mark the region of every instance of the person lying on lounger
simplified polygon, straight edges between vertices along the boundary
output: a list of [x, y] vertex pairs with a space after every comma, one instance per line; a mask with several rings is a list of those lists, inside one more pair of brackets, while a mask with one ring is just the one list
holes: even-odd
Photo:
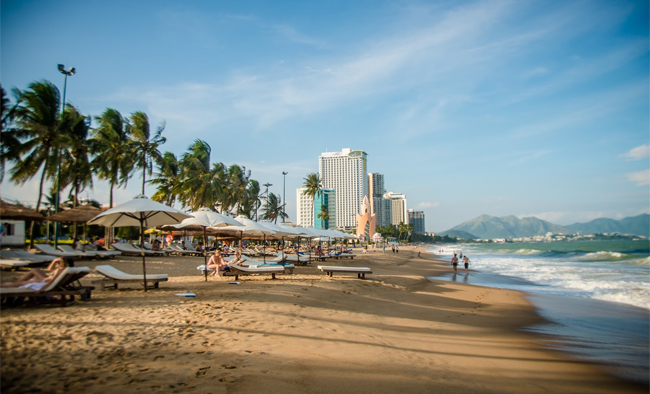
[[62, 258], [57, 258], [51, 262], [46, 271], [35, 269], [31, 270], [21, 277], [9, 283], [0, 284], [0, 287], [13, 287], [28, 288], [35, 291], [39, 291], [57, 277], [64, 269], [68, 267], [68, 263]]
[[211, 274], [220, 278], [220, 271], [225, 270], [223, 271], [230, 270], [229, 263], [224, 260], [220, 250], [216, 250], [213, 255], [208, 262], [207, 267], [210, 271], [210, 269], [216, 270]]

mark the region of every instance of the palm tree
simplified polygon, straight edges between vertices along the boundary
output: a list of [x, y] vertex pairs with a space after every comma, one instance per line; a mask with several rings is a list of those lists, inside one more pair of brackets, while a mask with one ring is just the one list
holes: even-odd
[[[318, 173], [309, 173], [304, 179], [303, 187], [305, 188], [303, 194], [312, 197], [312, 206], [314, 203], [316, 195], [320, 196], [322, 192], [321, 187], [322, 189], [322, 183]], [[314, 214], [317, 207], [314, 206]]]
[[133, 164], [128, 129], [125, 120], [119, 112], [115, 109], [107, 108], [100, 116], [95, 118], [99, 123], [99, 127], [92, 131], [91, 145], [95, 156], [92, 162], [92, 166], [100, 179], [108, 180], [110, 186], [109, 203], [111, 208], [113, 205], [113, 191], [115, 186], [119, 187], [127, 184], [128, 179], [133, 168]]
[[236, 164], [232, 164], [227, 170], [226, 175], [227, 187], [224, 188], [224, 194], [222, 204], [222, 209], [227, 212], [232, 208], [235, 208], [235, 213], [240, 214], [241, 208], [250, 178], [251, 174], [250, 170], [247, 172], [245, 167], [240, 166]]
[[0, 86], [2, 97], [1, 101], [0, 114], [1, 118], [0, 129], [0, 182], [4, 181], [5, 167], [6, 161], [12, 161], [14, 162], [20, 158], [16, 155], [20, 141], [10, 132], [20, 104], [22, 92], [15, 88], [12, 91], [14, 98], [14, 104], [7, 98], [7, 94], [3, 87]]
[[329, 217], [329, 213], [327, 208], [325, 205], [321, 205], [321, 210], [317, 217], [323, 221], [323, 228], [328, 230], [329, 226], [329, 221], [328, 223]]
[[64, 150], [62, 158], [61, 177], [61, 187], [72, 186], [70, 194], [74, 195], [73, 202], [73, 207], [78, 206], [79, 201], [78, 194], [88, 187], [93, 188], [92, 171], [90, 158], [91, 146], [92, 142], [88, 139], [90, 132], [90, 118], [79, 114], [78, 109], [69, 106], [69, 110], [65, 111], [62, 123], [63, 129], [68, 131], [66, 144], [69, 148]]
[[[32, 82], [21, 95], [22, 100], [20, 105], [15, 109], [16, 121], [16, 127], [3, 134], [3, 142], [6, 134], [9, 140], [14, 142], [21, 141], [18, 145], [11, 146], [12, 151], [7, 153], [8, 157], [15, 158], [15, 164], [11, 171], [11, 179], [14, 183], [23, 184], [31, 179], [41, 171], [37, 204], [35, 210], [39, 211], [45, 178], [51, 178], [56, 172], [56, 165], [59, 156], [58, 151], [63, 146], [62, 139], [64, 133], [60, 133], [59, 124], [60, 95], [55, 85], [48, 81]], [[30, 230], [30, 245], [33, 245], [33, 221]]]
[[153, 171], [153, 161], [158, 162], [163, 159], [158, 147], [166, 142], [166, 138], [162, 137], [165, 126], [164, 121], [157, 129], [153, 136], [151, 136], [149, 118], [144, 112], [138, 111], [131, 115], [130, 120], [130, 132], [132, 152], [135, 156], [135, 166], [143, 170], [142, 194], [145, 195], [146, 174], [152, 175]]
[[260, 186], [257, 180], [252, 179], [248, 181], [248, 186], [244, 194], [242, 202], [240, 208], [240, 213], [249, 219], [253, 219], [260, 205]]
[[221, 163], [211, 165], [210, 161], [211, 149], [207, 143], [198, 139], [189, 148], [189, 152], [184, 154], [181, 161], [183, 175], [177, 189], [178, 200], [185, 206], [193, 210], [197, 210], [202, 207], [215, 208], [219, 201], [219, 197], [222, 193], [225, 168]]
[[157, 164], [158, 172], [154, 175], [157, 177], [147, 182], [150, 184], [157, 186], [157, 192], [152, 196], [152, 200], [160, 202], [172, 207], [176, 200], [176, 190], [180, 182], [181, 172], [181, 164], [173, 153], [169, 152], [165, 152], [161, 161]]
[[284, 213], [283, 206], [282, 202], [279, 196], [272, 193], [270, 193], [267, 198], [265, 204], [264, 213], [262, 217], [263, 220], [272, 220], [277, 224], [278, 217], [279, 218], [285, 219], [289, 216]]

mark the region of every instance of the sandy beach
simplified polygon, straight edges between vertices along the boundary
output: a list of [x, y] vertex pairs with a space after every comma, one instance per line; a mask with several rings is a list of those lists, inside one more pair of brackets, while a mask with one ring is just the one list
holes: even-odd
[[[572, 359], [544, 347], [543, 339], [517, 329], [542, 321], [520, 292], [425, 279], [451, 270], [450, 265], [417, 248], [402, 248], [398, 254], [377, 252], [359, 255], [353, 260], [331, 260], [326, 265], [367, 266], [374, 271], [363, 281], [348, 273], [328, 277], [315, 266], [297, 267], [293, 275], [242, 277], [239, 285], [227, 284], [232, 278], [209, 278], [207, 284], [196, 268], [204, 258], [173, 256], [147, 259], [147, 273], [168, 273], [171, 279], [145, 294], [137, 284], [124, 284], [119, 290], [93, 291], [92, 300], [61, 308], [55, 305], [25, 306], [1, 310], [1, 388], [3, 393], [125, 392], [216, 393], [530, 393], [647, 393], [648, 388], [607, 375], [600, 366]], [[120, 257], [109, 261], [77, 261], [77, 267], [110, 264], [128, 273], [142, 273], [141, 260], [137, 257]], [[197, 293], [197, 298], [178, 297], [174, 294], [188, 290]], [[100, 277], [94, 272], [82, 281], [89, 285]], [[3, 283], [19, 274], [2, 272]]]

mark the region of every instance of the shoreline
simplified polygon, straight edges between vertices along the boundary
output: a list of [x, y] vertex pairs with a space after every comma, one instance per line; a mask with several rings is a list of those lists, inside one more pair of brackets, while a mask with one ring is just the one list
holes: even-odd
[[[196, 269], [203, 258], [169, 257], [147, 260], [147, 273], [170, 273], [170, 281], [162, 283], [160, 289], [143, 293], [135, 284], [119, 290], [93, 291], [93, 300], [70, 307], [31, 306], [2, 310], [2, 390], [10, 393], [50, 384], [53, 391], [106, 392], [128, 386], [132, 391], [217, 393], [222, 392], [371, 392], [375, 393], [443, 391], [453, 393], [473, 392], [516, 393], [520, 392], [625, 393], [647, 392], [647, 387], [602, 373], [595, 364], [572, 359], [544, 347], [539, 336], [519, 329], [544, 321], [522, 292], [425, 279], [450, 270], [448, 262], [434, 260], [435, 255], [420, 248], [401, 248], [398, 254], [377, 251], [359, 255], [353, 260], [331, 260], [328, 265], [367, 266], [374, 270], [364, 281], [347, 274], [328, 278], [313, 266], [297, 267], [293, 275], [281, 275], [274, 281], [267, 276], [240, 278], [241, 285], [227, 285], [228, 278], [211, 278], [206, 284]], [[141, 264], [137, 257], [113, 260], [81, 262], [77, 265], [110, 264], [127, 272], [140, 273]], [[176, 292], [194, 290], [196, 298], [175, 297]], [[93, 274], [86, 282], [99, 278]]]

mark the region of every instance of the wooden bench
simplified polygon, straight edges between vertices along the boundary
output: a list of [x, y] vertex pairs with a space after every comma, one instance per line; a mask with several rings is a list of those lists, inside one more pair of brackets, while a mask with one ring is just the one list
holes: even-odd
[[318, 266], [318, 269], [326, 273], [329, 277], [333, 277], [333, 272], [342, 273], [357, 273], [359, 279], [365, 279], [365, 274], [372, 274], [372, 270], [367, 267], [350, 267], [328, 266]]

